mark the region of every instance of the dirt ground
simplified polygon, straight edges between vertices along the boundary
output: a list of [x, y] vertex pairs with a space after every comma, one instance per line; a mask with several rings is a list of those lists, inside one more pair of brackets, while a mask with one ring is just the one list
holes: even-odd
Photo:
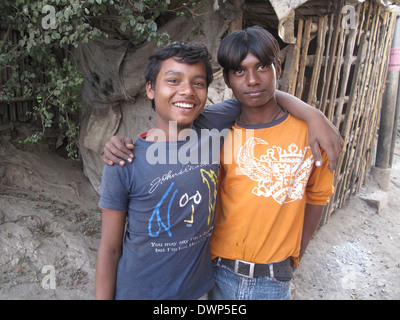
[[398, 134], [391, 175], [390, 189], [386, 192], [380, 190], [370, 178], [367, 183], [357, 195], [353, 196], [347, 205], [333, 213], [328, 223], [319, 229], [310, 243], [292, 282], [293, 294], [294, 299], [337, 300], [389, 300], [400, 299], [400, 144], [400, 138]]
[[[15, 140], [6, 135], [0, 137], [0, 299], [94, 299], [94, 280], [97, 251], [100, 235], [100, 212], [97, 206], [98, 196], [83, 173], [80, 163], [60, 157], [41, 146], [23, 150], [15, 147]], [[293, 299], [400, 299], [400, 217], [398, 209], [400, 205], [400, 144], [398, 144], [393, 165], [390, 190], [383, 195], [389, 201], [385, 209], [380, 211], [363, 199], [363, 195], [378, 191], [371, 182], [358, 195], [353, 197], [347, 206], [335, 212], [327, 225], [321, 227], [312, 241], [292, 282]]]

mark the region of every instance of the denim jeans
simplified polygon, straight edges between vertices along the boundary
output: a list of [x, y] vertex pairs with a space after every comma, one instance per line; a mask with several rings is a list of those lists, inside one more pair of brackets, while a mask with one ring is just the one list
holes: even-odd
[[208, 299], [213, 300], [291, 300], [290, 281], [279, 281], [273, 278], [267, 277], [262, 277], [248, 278], [235, 274], [231, 269], [224, 265], [214, 265], [214, 274], [215, 284], [213, 289], [209, 293]]

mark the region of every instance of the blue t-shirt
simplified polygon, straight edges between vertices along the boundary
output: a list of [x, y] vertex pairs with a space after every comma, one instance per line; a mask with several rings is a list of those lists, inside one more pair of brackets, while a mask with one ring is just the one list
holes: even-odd
[[[192, 133], [183, 141], [151, 142], [139, 137], [135, 143], [133, 163], [125, 166], [104, 166], [101, 195], [99, 206], [110, 210], [127, 211], [127, 226], [123, 250], [118, 266], [115, 299], [198, 299], [213, 287], [213, 279], [209, 241], [213, 227], [215, 214], [220, 148], [222, 144], [220, 137], [220, 131], [231, 127], [240, 111], [240, 104], [235, 100], [228, 100], [212, 106], [204, 110], [194, 123]], [[204, 129], [218, 129], [209, 131]]]

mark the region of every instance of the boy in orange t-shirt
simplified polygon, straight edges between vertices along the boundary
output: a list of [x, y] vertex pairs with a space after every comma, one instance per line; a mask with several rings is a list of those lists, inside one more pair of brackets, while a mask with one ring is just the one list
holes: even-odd
[[328, 169], [328, 161], [325, 153], [322, 149], [323, 165], [319, 167], [315, 166], [308, 140], [308, 128], [306, 123], [288, 114], [277, 102], [275, 96], [276, 82], [280, 75], [281, 67], [278, 58], [279, 46], [275, 38], [267, 31], [259, 27], [252, 27], [229, 34], [222, 40], [218, 53], [218, 61], [224, 69], [225, 81], [241, 104], [242, 113], [226, 139], [221, 154], [221, 174], [218, 195], [218, 205], [215, 224], [210, 244], [211, 252], [215, 262], [214, 275], [216, 283], [210, 294], [210, 299], [290, 299], [290, 281], [293, 268], [298, 266], [299, 261], [318, 225], [324, 208], [333, 192], [333, 175]]

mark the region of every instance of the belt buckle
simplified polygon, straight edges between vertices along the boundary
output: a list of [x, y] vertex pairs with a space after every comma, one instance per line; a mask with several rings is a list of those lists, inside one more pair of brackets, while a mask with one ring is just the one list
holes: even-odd
[[[234, 271], [235, 274], [248, 278], [254, 278], [254, 273], [255, 263], [245, 261], [236, 259], [238, 260], [235, 260]], [[246, 270], [244, 271], [241, 270], [248, 268], [248, 273], [246, 273]]]

